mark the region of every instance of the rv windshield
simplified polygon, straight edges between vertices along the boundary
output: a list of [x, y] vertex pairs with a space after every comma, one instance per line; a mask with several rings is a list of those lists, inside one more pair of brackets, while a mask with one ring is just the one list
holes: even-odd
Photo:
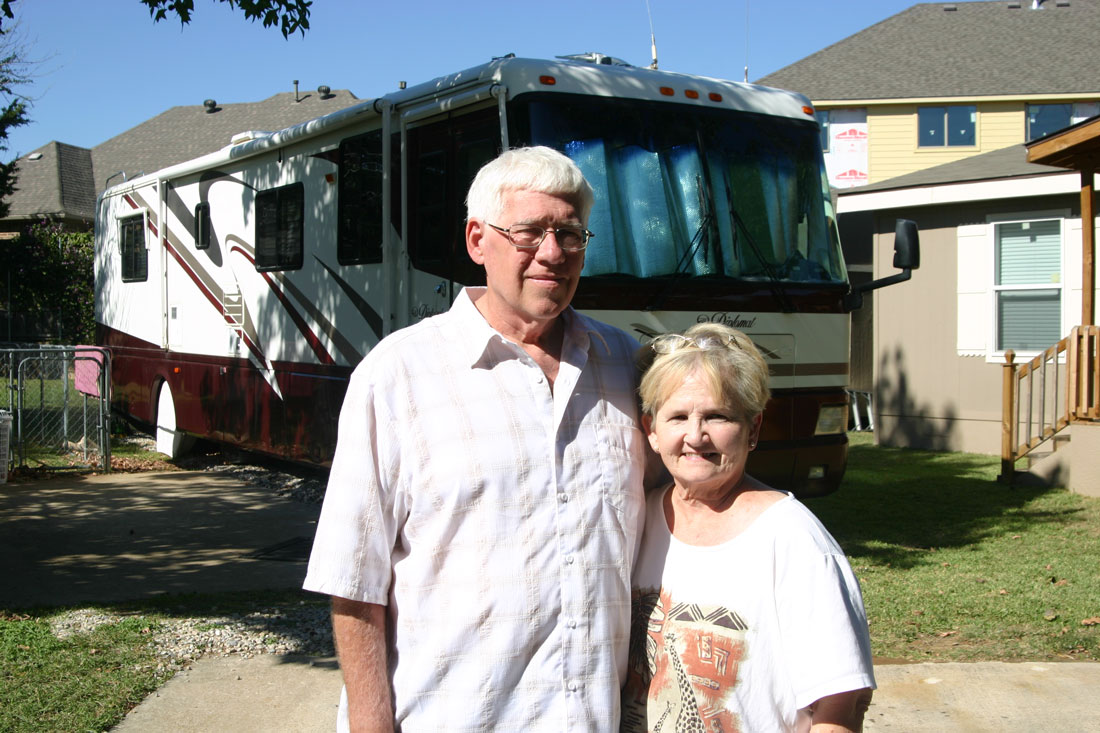
[[812, 123], [728, 110], [709, 110], [701, 107], [558, 95], [521, 99], [513, 105], [513, 118], [532, 144], [545, 144], [563, 150], [576, 161], [596, 190], [596, 201], [587, 227], [596, 234], [588, 248], [583, 276], [624, 275], [646, 278], [681, 275], [791, 282], [840, 283], [847, 281], [824, 170], [818, 129]]

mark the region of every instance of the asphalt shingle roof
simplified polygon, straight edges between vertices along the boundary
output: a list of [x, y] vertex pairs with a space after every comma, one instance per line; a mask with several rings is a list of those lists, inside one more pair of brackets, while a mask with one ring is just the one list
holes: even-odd
[[761, 84], [801, 92], [813, 100], [878, 99], [1011, 95], [1096, 94], [1100, 89], [1100, 3], [1095, 0], [1046, 0], [1039, 10], [1031, 10], [1031, 0], [1000, 0], [989, 2], [921, 3], [758, 80]]
[[176, 106], [90, 149], [53, 141], [19, 159], [15, 193], [10, 198], [9, 218], [34, 218], [42, 216], [94, 219], [95, 200], [110, 177], [112, 185], [122, 182], [121, 170], [128, 179], [213, 152], [228, 145], [235, 134], [252, 130], [275, 131], [354, 105], [362, 101], [346, 90], [334, 90], [326, 96], [310, 91], [280, 93], [258, 102], [217, 105], [214, 112], [208, 113], [204, 105]]
[[20, 159], [18, 163], [16, 190], [8, 200], [10, 206], [9, 217], [20, 218], [56, 217], [82, 219], [89, 222], [94, 219], [95, 195], [92, 186], [92, 150], [56, 142], [50, 142]]
[[[315, 92], [301, 92], [295, 102], [295, 92], [280, 93], [259, 102], [220, 105], [210, 114], [203, 105], [180, 106], [174, 107], [98, 145], [93, 148], [94, 182], [96, 195], [104, 190], [107, 178], [122, 170], [129, 179], [210, 153], [229, 145], [232, 137], [239, 133], [254, 130], [273, 132], [348, 107], [361, 101], [345, 90], [335, 90], [326, 98]], [[111, 180], [112, 185], [122, 181], [120, 176]]]

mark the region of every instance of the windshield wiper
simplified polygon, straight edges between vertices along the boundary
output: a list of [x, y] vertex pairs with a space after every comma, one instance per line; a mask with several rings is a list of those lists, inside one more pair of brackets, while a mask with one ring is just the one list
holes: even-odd
[[[681, 256], [673, 273], [665, 286], [642, 310], [647, 311], [658, 310], [672, 293], [678, 283], [682, 281], [681, 277], [687, 273], [688, 266], [693, 260], [700, 247], [709, 244], [710, 232], [714, 222], [713, 205], [702, 182], [701, 178], [697, 174], [696, 179], [700, 209], [703, 213], [700, 224], [690, 241], [689, 246]], [[703, 250], [704, 256], [704, 262], [708, 261], [710, 248], [708, 246]]]
[[750, 231], [735, 207], [729, 182], [725, 180], [726, 198], [733, 230], [734, 244], [737, 240], [737, 231], [740, 230], [766, 276], [769, 289], [780, 306], [782, 312], [788, 313], [794, 312], [794, 308], [779, 277], [768, 260], [764, 258]]

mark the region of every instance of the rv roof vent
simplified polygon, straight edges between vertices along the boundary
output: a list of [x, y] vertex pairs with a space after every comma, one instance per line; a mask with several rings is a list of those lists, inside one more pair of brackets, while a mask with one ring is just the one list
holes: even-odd
[[596, 52], [585, 52], [587, 53], [557, 56], [559, 59], [603, 65], [630, 66], [629, 63], [621, 59]]
[[1071, 3], [1067, 0], [1059, 0], [1055, 3], [1057, 7], [1070, 7]]
[[1021, 3], [1017, 2], [1009, 2], [1007, 6], [1010, 9], [1020, 9], [1021, 7]]
[[206, 113], [213, 113], [218, 111], [217, 102], [213, 99], [206, 99], [203, 103]]
[[330, 87], [326, 85], [320, 85], [317, 89], [318, 93], [320, 94], [322, 99], [329, 99], [333, 97]]
[[951, 5], [945, 5], [943, 8], [944, 11], [947, 12], [957, 11], [957, 6], [953, 4], [949, 4]]
[[231, 141], [231, 145], [234, 146], [242, 144], [250, 141], [269, 136], [272, 133], [263, 131], [251, 130], [249, 131], [243, 131], [232, 136]]

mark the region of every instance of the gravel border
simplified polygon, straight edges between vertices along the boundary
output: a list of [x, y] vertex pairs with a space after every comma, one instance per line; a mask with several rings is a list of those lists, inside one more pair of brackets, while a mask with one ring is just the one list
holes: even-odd
[[[303, 600], [293, 607], [266, 607], [249, 612], [193, 617], [160, 619], [150, 616], [150, 642], [158, 659], [158, 670], [178, 670], [188, 668], [191, 663], [203, 656], [223, 657], [233, 655], [249, 658], [263, 654], [297, 654], [313, 656], [334, 656], [334, 650], [328, 606], [306, 604]], [[135, 618], [135, 614], [92, 608], [80, 608], [63, 612], [49, 619], [52, 631], [59, 640], [90, 632], [101, 626]]]

